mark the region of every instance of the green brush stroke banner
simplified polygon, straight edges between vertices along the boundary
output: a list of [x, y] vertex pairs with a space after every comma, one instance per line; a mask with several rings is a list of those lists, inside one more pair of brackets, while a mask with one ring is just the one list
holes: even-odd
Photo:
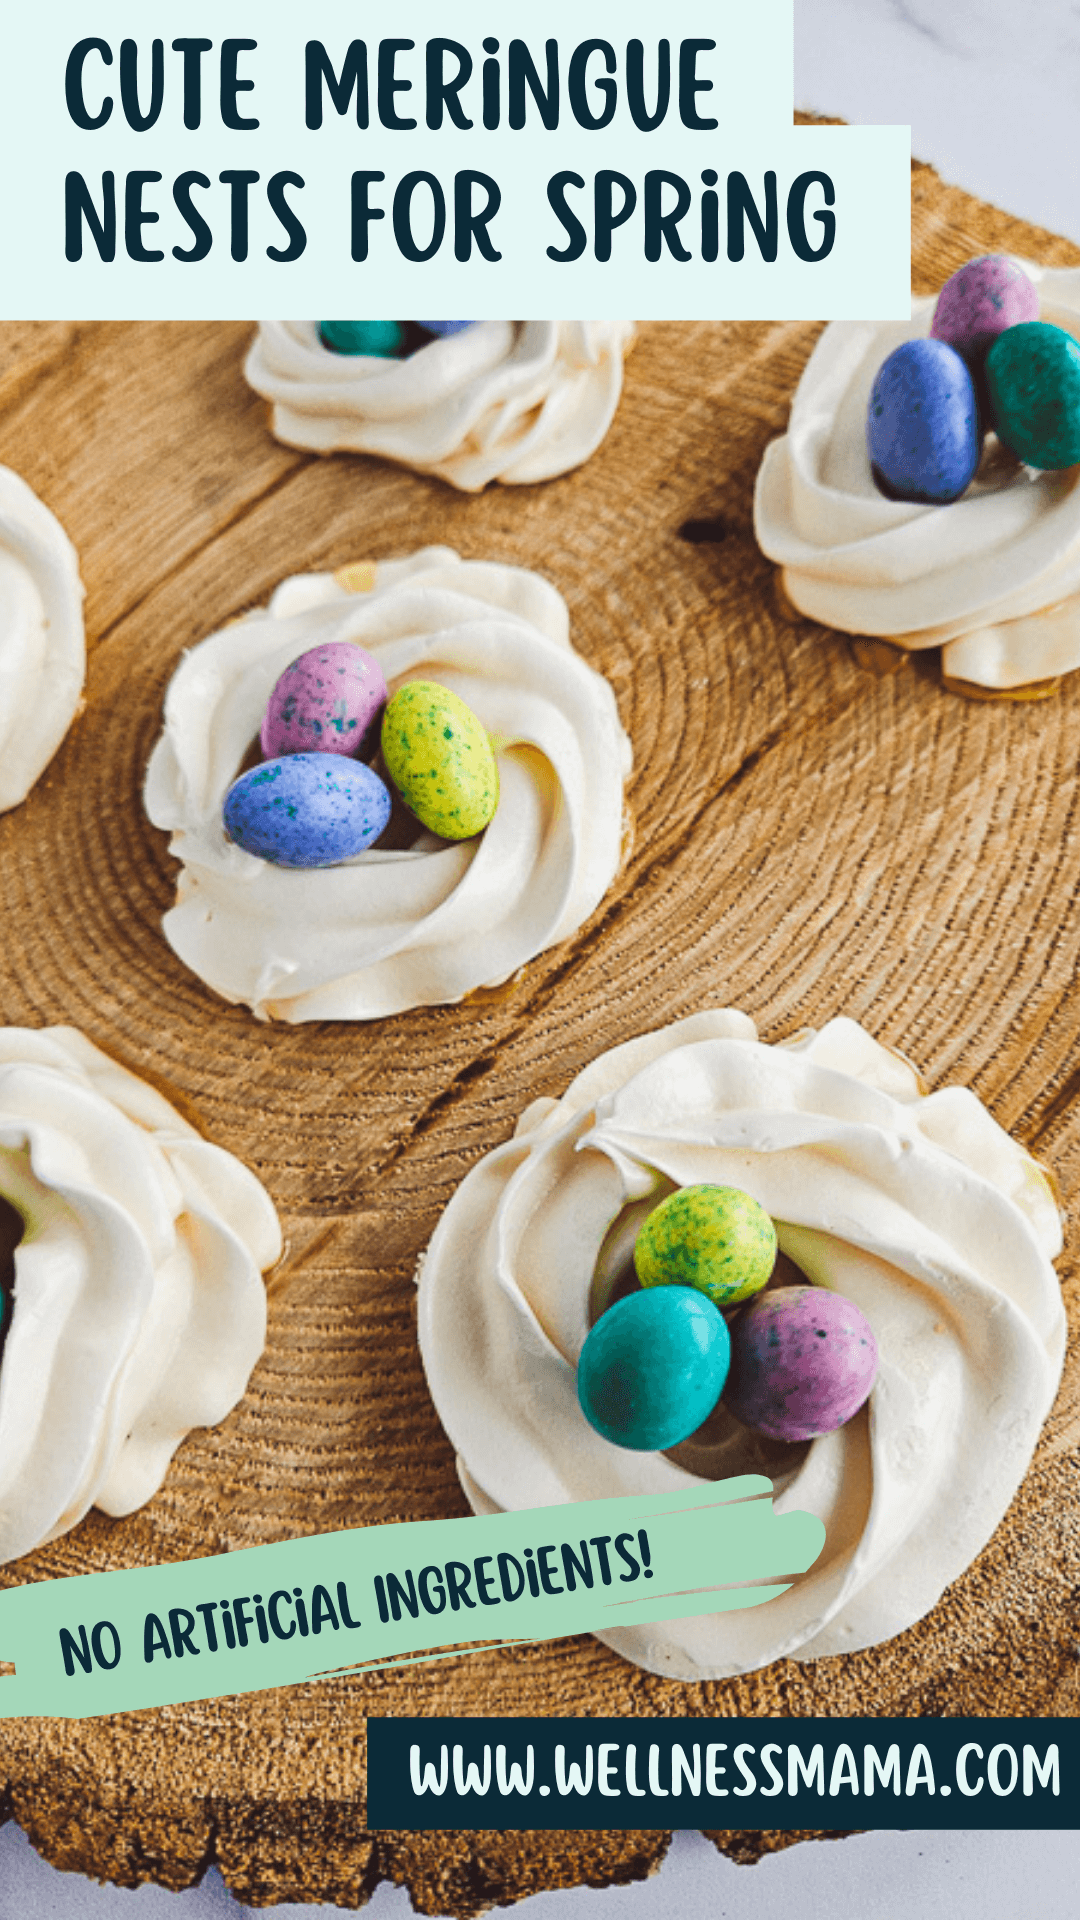
[[774, 1513], [770, 1481], [748, 1474], [690, 1492], [611, 1499], [506, 1514], [386, 1525], [325, 1534], [188, 1561], [42, 1582], [0, 1591], [0, 1657], [15, 1665], [15, 1675], [0, 1678], [0, 1716], [87, 1717], [257, 1691], [336, 1674], [470, 1650], [468, 1643], [509, 1644], [767, 1604], [813, 1564], [825, 1541], [824, 1524], [810, 1513]]

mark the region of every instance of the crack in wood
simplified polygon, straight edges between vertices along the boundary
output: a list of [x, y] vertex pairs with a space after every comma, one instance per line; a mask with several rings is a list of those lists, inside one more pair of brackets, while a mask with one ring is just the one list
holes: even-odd
[[1024, 1131], [1025, 1144], [1031, 1152], [1045, 1144], [1047, 1138], [1080, 1096], [1080, 1063], [1063, 1080], [1059, 1088]]

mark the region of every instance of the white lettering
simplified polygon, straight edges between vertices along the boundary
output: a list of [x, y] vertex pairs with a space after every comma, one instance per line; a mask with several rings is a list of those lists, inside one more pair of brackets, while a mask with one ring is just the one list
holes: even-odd
[[1059, 1758], [1057, 1744], [1052, 1744], [1047, 1750], [1044, 1762], [1040, 1765], [1034, 1748], [1025, 1744], [1023, 1751], [1023, 1793], [1029, 1797], [1033, 1791], [1033, 1779], [1037, 1777], [1040, 1787], [1050, 1786], [1054, 1797], [1059, 1796]]
[[909, 1763], [905, 1785], [905, 1794], [910, 1797], [921, 1787], [925, 1787], [930, 1796], [935, 1793], [935, 1783], [931, 1758], [928, 1749], [921, 1743], [914, 1746]]
[[[989, 1782], [992, 1792], [999, 1797], [1006, 1797], [1013, 1792], [1017, 1784], [1020, 1769], [1018, 1758], [1014, 1749], [1006, 1743], [1000, 1743], [992, 1748], [988, 1759], [987, 1768]], [[1001, 1784], [999, 1768], [1001, 1759], [1006, 1755], [1012, 1766], [1007, 1786]]]
[[453, 1774], [455, 1789], [460, 1796], [472, 1791], [480, 1795], [487, 1795], [491, 1779], [491, 1745], [484, 1744], [484, 1770], [482, 1775], [475, 1763], [470, 1762], [467, 1767], [463, 1767], [464, 1754], [462, 1745], [455, 1744], [453, 1748]]
[[701, 1761], [700, 1746], [695, 1744], [692, 1751], [692, 1761], [689, 1761], [681, 1745], [675, 1744], [672, 1749], [672, 1793], [677, 1796], [681, 1793], [683, 1778], [694, 1797], [700, 1796], [701, 1788]]
[[798, 1790], [800, 1773], [806, 1786], [815, 1788], [819, 1794], [824, 1794], [824, 1757], [822, 1743], [816, 1743], [812, 1749], [808, 1765], [804, 1760], [800, 1749], [793, 1744], [788, 1747], [788, 1795], [795, 1795]]
[[842, 1787], [846, 1787], [855, 1794], [859, 1794], [859, 1786], [857, 1765], [853, 1751], [848, 1745], [841, 1743], [835, 1754], [830, 1776], [829, 1787], [829, 1795], [836, 1795]]
[[425, 1763], [421, 1776], [419, 1746], [414, 1744], [410, 1748], [410, 1777], [413, 1794], [418, 1796], [429, 1791], [438, 1795], [443, 1794], [446, 1788], [448, 1773], [448, 1751], [445, 1743], [441, 1748], [441, 1771], [437, 1774], [432, 1763]]
[[888, 1749], [884, 1765], [880, 1761], [876, 1748], [868, 1742], [864, 1747], [864, 1792], [871, 1796], [875, 1789], [875, 1773], [882, 1786], [887, 1788], [891, 1784], [893, 1793], [898, 1796], [901, 1790], [900, 1771], [900, 1756], [898, 1744], [892, 1744]]
[[742, 1779], [747, 1784], [734, 1788], [735, 1797], [746, 1797], [754, 1792], [756, 1787], [756, 1781], [754, 1775], [746, 1765], [744, 1756], [748, 1754], [753, 1755], [756, 1749], [749, 1743], [740, 1743], [736, 1748], [734, 1754], [734, 1760]]
[[593, 1780], [593, 1750], [590, 1744], [586, 1746], [584, 1771], [575, 1762], [566, 1767], [566, 1748], [562, 1745], [556, 1745], [555, 1752], [556, 1783], [558, 1792], [564, 1796], [572, 1791], [586, 1797], [591, 1792]]
[[527, 1747], [527, 1756], [525, 1772], [515, 1761], [507, 1769], [506, 1760], [507, 1748], [501, 1744], [496, 1747], [496, 1775], [498, 1790], [503, 1795], [516, 1791], [524, 1795], [531, 1793], [534, 1780], [534, 1750], [531, 1742]]

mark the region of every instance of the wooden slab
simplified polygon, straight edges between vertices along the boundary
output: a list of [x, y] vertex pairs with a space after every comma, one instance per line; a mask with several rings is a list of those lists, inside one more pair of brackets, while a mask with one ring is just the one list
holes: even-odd
[[[312, 459], [277, 446], [240, 374], [246, 330], [227, 325], [0, 329], [0, 456], [38, 487], [81, 549], [92, 654], [85, 712], [27, 805], [0, 821], [1, 1019], [15, 1024], [72, 1021], [128, 1065], [151, 1076], [266, 1181], [284, 1216], [290, 1252], [273, 1290], [269, 1344], [242, 1407], [219, 1429], [190, 1437], [155, 1501], [124, 1523], [93, 1514], [71, 1535], [4, 1572], [9, 1583], [207, 1554], [314, 1531], [464, 1512], [450, 1452], [427, 1396], [415, 1345], [412, 1268], [456, 1184], [538, 1092], [557, 1092], [601, 1048], [709, 1004], [744, 1006], [771, 1039], [845, 1011], [917, 1062], [930, 1080], [960, 1079], [1058, 1173], [1070, 1214], [1070, 1253], [1061, 1270], [1075, 1330], [1080, 1312], [1074, 1217], [1080, 1185], [1080, 676], [1040, 705], [979, 705], [942, 689], [933, 659], [882, 674], [879, 659], [786, 610], [751, 535], [751, 485], [818, 331], [810, 325], [647, 326], [628, 364], [625, 398], [608, 441], [583, 471], [540, 488], [491, 490], [479, 500], [366, 459]], [[544, 571], [568, 598], [576, 646], [611, 679], [635, 747], [633, 857], [592, 921], [503, 992], [374, 1025], [271, 1030], [219, 1002], [175, 961], [158, 932], [176, 872], [138, 797], [165, 686], [181, 649], [267, 594], [286, 572], [409, 551], [431, 540]], [[466, 1915], [547, 1887], [623, 1882], [657, 1867], [667, 1835], [368, 1835], [363, 1824], [367, 1713], [723, 1714], [1076, 1712], [1080, 1372], [1074, 1346], [1059, 1404], [1011, 1513], [983, 1555], [921, 1626], [870, 1653], [803, 1666], [785, 1662], [735, 1683], [686, 1687], [641, 1674], [590, 1639], [474, 1655], [415, 1670], [83, 1723], [0, 1723], [0, 1801], [52, 1862], [123, 1884], [192, 1885], [212, 1859], [244, 1901], [327, 1900], [355, 1907], [384, 1876], [408, 1884], [420, 1912]], [[972, 201], [921, 166], [913, 170], [914, 279], [928, 291], [971, 254], [1006, 246], [1060, 266], [1077, 251]], [[734, 1858], [755, 1858], [770, 1836], [714, 1834]]]

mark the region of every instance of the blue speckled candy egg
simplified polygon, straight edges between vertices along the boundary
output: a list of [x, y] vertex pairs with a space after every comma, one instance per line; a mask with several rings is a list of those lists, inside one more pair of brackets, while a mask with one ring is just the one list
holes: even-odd
[[833, 1431], [850, 1420], [868, 1398], [876, 1376], [878, 1360], [876, 1341], [867, 1319], [853, 1303], [827, 1289], [808, 1285], [765, 1289], [733, 1319], [731, 1327], [731, 1366], [724, 1398], [725, 1406], [747, 1426], [779, 1441], [805, 1441]]
[[627, 1295], [603, 1314], [589, 1333], [578, 1360], [578, 1400], [588, 1421], [605, 1439], [629, 1449], [650, 1451], [672, 1448], [698, 1428], [715, 1406], [727, 1376], [730, 1348], [728, 1329], [720, 1312], [704, 1294], [683, 1286], [663, 1286]]
[[931, 326], [931, 337], [953, 346], [973, 369], [978, 369], [996, 338], [1011, 326], [1038, 319], [1039, 299], [1035, 286], [1019, 264], [1004, 254], [983, 255], [966, 263], [946, 281], [938, 297]]
[[379, 837], [390, 819], [391, 799], [387, 787], [367, 765], [333, 753], [292, 754], [266, 761], [240, 776], [225, 796], [224, 821], [228, 837], [251, 854], [288, 868], [317, 868], [337, 864], [361, 853]]
[[457, 334], [477, 323], [470, 321], [459, 321], [419, 320], [415, 324], [426, 332], [439, 337], [449, 337]]
[[334, 352], [351, 356], [394, 357], [401, 351], [404, 339], [404, 330], [398, 321], [355, 321], [323, 321], [319, 323], [319, 334], [324, 345]]
[[329, 643], [307, 651], [290, 664], [279, 677], [270, 696], [260, 730], [260, 743], [266, 759], [302, 752], [358, 756], [367, 733], [387, 702], [387, 689], [382, 670], [373, 656], [351, 641]]
[[880, 491], [891, 499], [938, 504], [950, 503], [962, 494], [975, 474], [980, 455], [981, 437], [975, 388], [970, 371], [957, 350], [940, 341], [919, 338], [904, 343], [887, 356], [874, 381], [867, 414], [867, 445], [873, 478]]
[[1028, 465], [1041, 470], [1058, 470], [1080, 463], [1080, 343], [1061, 327], [1037, 321], [1012, 327], [996, 341], [986, 359], [985, 372], [993, 423], [1000, 439]]

